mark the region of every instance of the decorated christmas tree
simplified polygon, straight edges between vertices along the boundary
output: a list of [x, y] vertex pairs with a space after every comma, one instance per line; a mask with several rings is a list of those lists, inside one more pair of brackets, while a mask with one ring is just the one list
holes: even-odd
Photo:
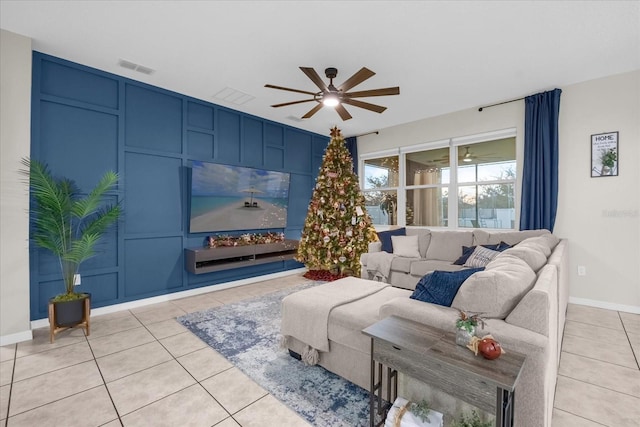
[[312, 278], [322, 278], [322, 272], [329, 272], [333, 278], [351, 275], [360, 276], [360, 255], [368, 251], [368, 244], [378, 239], [365, 206], [365, 199], [360, 190], [357, 176], [353, 171], [353, 163], [339, 129], [335, 126], [331, 131], [331, 140], [326, 149], [310, 203], [296, 259], [305, 264], [310, 271]]

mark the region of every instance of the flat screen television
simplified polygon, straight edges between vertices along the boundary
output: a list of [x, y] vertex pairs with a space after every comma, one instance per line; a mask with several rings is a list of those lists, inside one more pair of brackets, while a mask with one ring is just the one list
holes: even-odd
[[233, 166], [199, 161], [193, 161], [190, 200], [190, 233], [286, 228], [287, 216], [290, 174], [253, 168]]

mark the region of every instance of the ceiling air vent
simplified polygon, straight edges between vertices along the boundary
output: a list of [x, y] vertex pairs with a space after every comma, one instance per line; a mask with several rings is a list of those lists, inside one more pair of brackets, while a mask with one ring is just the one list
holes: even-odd
[[149, 75], [154, 74], [155, 70], [123, 59], [119, 59], [118, 65], [124, 68], [134, 71]]
[[225, 88], [213, 95], [214, 98], [220, 100], [232, 103], [238, 105], [242, 105], [256, 98], [255, 97], [235, 89], [229, 87], [225, 87]]

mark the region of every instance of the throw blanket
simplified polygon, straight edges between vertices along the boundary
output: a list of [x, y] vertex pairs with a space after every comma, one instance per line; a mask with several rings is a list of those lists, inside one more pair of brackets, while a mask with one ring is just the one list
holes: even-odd
[[370, 281], [352, 277], [342, 279], [297, 292], [284, 298], [282, 302], [282, 316], [281, 333], [284, 337], [291, 336], [307, 344], [313, 349], [325, 352], [329, 352], [328, 325], [329, 315], [332, 309], [337, 307], [373, 294], [389, 286], [388, 284]]
[[366, 269], [370, 274], [373, 278], [380, 277], [382, 278], [384, 282], [388, 282], [388, 278], [390, 273], [392, 261], [396, 256], [385, 251], [373, 252], [368, 254], [367, 263]]

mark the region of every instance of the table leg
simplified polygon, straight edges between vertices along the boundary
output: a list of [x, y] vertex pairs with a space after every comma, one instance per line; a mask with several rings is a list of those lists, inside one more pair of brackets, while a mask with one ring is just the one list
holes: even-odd
[[373, 353], [374, 342], [371, 338], [371, 350], [370, 355], [371, 353], [370, 364], [370, 427], [375, 427], [375, 405], [376, 397], [375, 390], [376, 392], [375, 363], [373, 357], [374, 351]]
[[495, 423], [496, 427], [512, 427], [514, 422], [514, 410], [515, 398], [514, 393], [499, 387], [497, 389], [496, 414], [496, 419]]

